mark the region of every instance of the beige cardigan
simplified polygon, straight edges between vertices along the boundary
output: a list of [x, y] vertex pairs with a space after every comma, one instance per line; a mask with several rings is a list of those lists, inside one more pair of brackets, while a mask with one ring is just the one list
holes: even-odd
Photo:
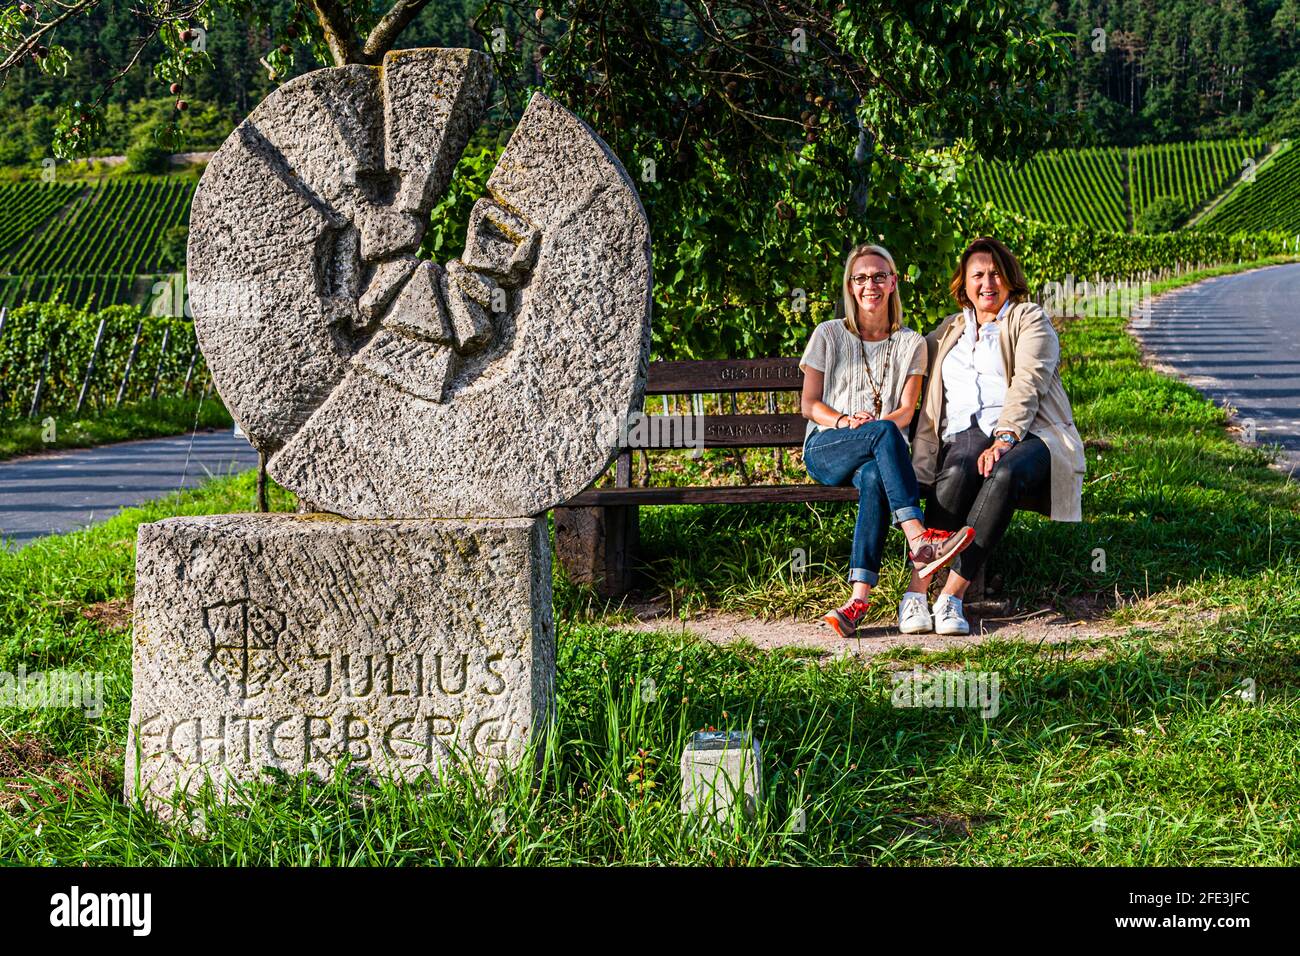
[[[1085, 470], [1085, 452], [1059, 372], [1059, 339], [1046, 312], [1037, 303], [1014, 303], [1000, 323], [999, 342], [1008, 384], [1002, 412], [995, 430], [1011, 430], [1021, 439], [1031, 431], [1045, 443], [1051, 455], [1051, 499], [1049, 517], [1056, 521], [1080, 521], [1082, 483]], [[917, 428], [912, 443], [914, 469], [919, 483], [930, 486], [935, 479], [941, 435], [946, 427], [942, 363], [961, 336], [965, 321], [962, 312], [948, 317], [927, 338], [929, 378], [920, 409]]]

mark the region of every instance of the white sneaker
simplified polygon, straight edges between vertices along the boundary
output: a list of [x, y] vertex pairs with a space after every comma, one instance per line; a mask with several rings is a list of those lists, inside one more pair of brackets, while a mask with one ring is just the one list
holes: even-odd
[[899, 631], [904, 634], [915, 634], [930, 633], [933, 629], [933, 622], [925, 595], [912, 592], [905, 592], [899, 604]]
[[962, 601], [949, 595], [941, 595], [934, 604], [935, 634], [948, 636], [967, 635], [970, 631], [969, 624], [963, 614]]

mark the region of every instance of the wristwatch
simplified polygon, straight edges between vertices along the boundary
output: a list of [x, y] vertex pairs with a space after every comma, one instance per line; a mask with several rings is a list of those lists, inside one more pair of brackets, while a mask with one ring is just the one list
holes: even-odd
[[994, 436], [995, 440], [1000, 440], [1014, 446], [1019, 440], [1013, 432], [1006, 431], [1001, 433], [995, 433]]

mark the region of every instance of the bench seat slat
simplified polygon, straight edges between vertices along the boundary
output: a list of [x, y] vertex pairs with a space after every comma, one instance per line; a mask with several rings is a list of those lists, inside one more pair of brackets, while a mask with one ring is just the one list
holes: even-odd
[[702, 436], [704, 448], [753, 447], [802, 447], [807, 423], [801, 415], [794, 413], [761, 413], [757, 414], [725, 414], [700, 416], [680, 415], [647, 415], [630, 423], [626, 433], [627, 445], [621, 445], [624, 436], [620, 435], [620, 447], [658, 449], [694, 447]]

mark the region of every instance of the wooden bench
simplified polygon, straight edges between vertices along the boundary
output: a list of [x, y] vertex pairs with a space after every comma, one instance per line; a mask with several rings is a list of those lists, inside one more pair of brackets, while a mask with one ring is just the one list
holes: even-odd
[[[644, 438], [620, 447], [613, 464], [614, 487], [590, 487], [554, 510], [557, 556], [575, 583], [592, 585], [602, 597], [621, 597], [631, 589], [639, 543], [639, 505], [847, 502], [858, 500], [858, 490], [854, 486], [830, 487], [817, 484], [747, 484], [739, 486], [640, 487], [632, 486], [632, 453], [637, 450], [649, 451], [683, 447], [682, 438], [701, 436], [703, 448], [802, 448], [807, 422], [799, 413], [764, 412], [679, 416], [645, 415], [643, 436], [630, 429], [629, 438]], [[646, 393], [647, 397], [707, 393], [731, 394], [747, 392], [801, 392], [803, 378], [798, 358], [777, 358], [656, 362], [649, 365]], [[967, 589], [968, 602], [984, 598], [984, 575], [982, 571]], [[940, 583], [947, 572], [940, 572], [935, 583]]]
[[[614, 461], [614, 488], [589, 488], [555, 509], [557, 555], [575, 582], [593, 585], [602, 596], [617, 597], [629, 591], [639, 540], [638, 506], [645, 505], [778, 503], [858, 500], [856, 487], [829, 487], [816, 484], [747, 485], [720, 487], [632, 487], [632, 451], [699, 446], [682, 443], [683, 438], [702, 438], [703, 448], [801, 448], [807, 423], [799, 413], [766, 412], [686, 416], [646, 415], [642, 425], [629, 430], [634, 440], [641, 431], [642, 439], [620, 448]], [[650, 363], [646, 396], [687, 395], [699, 393], [798, 392], [803, 388], [798, 357], [704, 361], [671, 361]]]

